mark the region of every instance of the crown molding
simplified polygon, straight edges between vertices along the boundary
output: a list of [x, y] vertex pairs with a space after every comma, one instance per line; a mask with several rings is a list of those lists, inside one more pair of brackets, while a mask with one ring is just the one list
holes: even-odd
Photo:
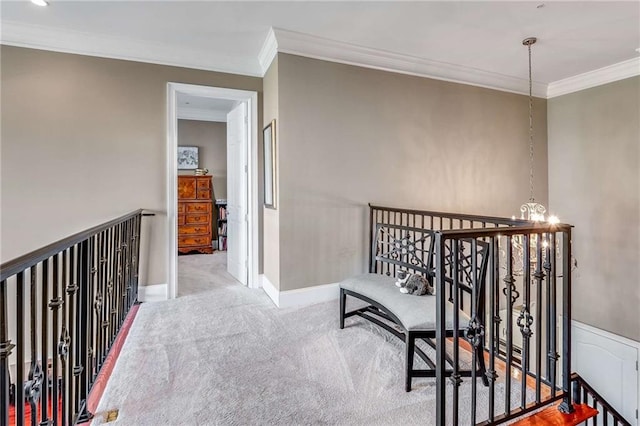
[[[462, 66], [350, 44], [297, 32], [274, 28], [270, 29], [255, 61], [243, 59], [237, 56], [221, 55], [212, 55], [210, 51], [90, 33], [3, 21], [0, 37], [0, 44], [69, 53], [189, 68], [257, 77], [263, 77], [278, 52], [392, 72], [435, 79], [514, 93], [528, 95], [528, 80]], [[542, 98], [551, 98], [620, 80], [640, 75], [640, 56], [623, 62], [547, 84], [533, 82], [533, 95]]]
[[[375, 49], [345, 43], [306, 34], [274, 28], [273, 32], [277, 42], [277, 52], [287, 53], [307, 57], [375, 69], [441, 80], [520, 94], [528, 95], [528, 80], [467, 67], [446, 63]], [[534, 82], [533, 87], [533, 95], [537, 97], [546, 97], [547, 84]]]
[[636, 57], [622, 62], [591, 71], [561, 80], [550, 83], [547, 90], [547, 98], [551, 98], [575, 92], [632, 77], [640, 75], [640, 57]]
[[196, 108], [182, 107], [178, 107], [177, 112], [177, 118], [184, 120], [206, 121], [215, 122], [227, 122], [227, 112], [223, 110], [211, 110]]
[[263, 77], [265, 75], [278, 52], [278, 42], [273, 28], [270, 28], [258, 56], [258, 60], [260, 65]]
[[91, 56], [125, 60], [235, 74], [258, 77], [262, 76], [258, 69], [258, 64], [251, 64], [239, 57], [218, 55], [212, 55], [211, 51], [174, 46], [165, 44], [96, 34], [84, 32], [25, 24], [3, 20], [0, 38], [0, 44]]

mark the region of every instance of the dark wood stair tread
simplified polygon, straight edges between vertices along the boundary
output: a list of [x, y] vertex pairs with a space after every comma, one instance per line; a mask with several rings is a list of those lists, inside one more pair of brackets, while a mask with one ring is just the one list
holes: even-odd
[[529, 426], [542, 425], [553, 426], [578, 425], [595, 416], [598, 414], [599, 411], [585, 404], [574, 404], [575, 411], [570, 414], [565, 414], [560, 412], [556, 405], [540, 411], [513, 424], [513, 426]]

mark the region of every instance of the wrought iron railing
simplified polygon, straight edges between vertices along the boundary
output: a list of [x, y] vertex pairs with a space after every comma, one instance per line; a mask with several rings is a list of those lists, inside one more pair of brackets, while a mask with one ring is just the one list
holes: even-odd
[[0, 279], [0, 425], [70, 425], [80, 423], [93, 417], [87, 406], [89, 394], [129, 311], [138, 299], [138, 273], [142, 209], [79, 233], [1, 265]]
[[[512, 420], [559, 400], [561, 411], [573, 410], [570, 388], [571, 248], [571, 225], [539, 223], [523, 220], [370, 206], [371, 230], [379, 224], [426, 229], [434, 231], [434, 250], [424, 250], [432, 259], [421, 259], [420, 264], [433, 265], [430, 274], [436, 286], [437, 308], [436, 342], [428, 342], [435, 350], [437, 406], [436, 424], [498, 424]], [[484, 280], [479, 273], [464, 276], [463, 261], [476, 261], [481, 246], [488, 247], [488, 272]], [[486, 367], [485, 378], [475, 374], [463, 379], [461, 363], [476, 365], [478, 356], [483, 356]], [[378, 264], [374, 257], [376, 248], [372, 238], [370, 266], [379, 273], [395, 275], [395, 267], [392, 263]], [[453, 304], [453, 327], [447, 335], [445, 317], [447, 303]], [[390, 235], [389, 243], [402, 240], [402, 235]], [[462, 311], [471, 320], [462, 328]], [[465, 405], [459, 402], [465, 394]], [[479, 261], [472, 269], [480, 268]]]
[[588, 405], [598, 410], [598, 415], [592, 418], [591, 423], [593, 426], [599, 425], [628, 426], [632, 425], [599, 394], [581, 377], [574, 372], [571, 377], [573, 396], [573, 401], [578, 404], [583, 403]]

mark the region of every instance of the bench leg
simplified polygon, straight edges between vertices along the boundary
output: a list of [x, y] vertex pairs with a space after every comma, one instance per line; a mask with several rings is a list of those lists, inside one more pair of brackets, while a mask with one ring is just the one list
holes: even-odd
[[408, 331], [406, 331], [406, 340], [405, 344], [406, 348], [406, 369], [405, 388], [406, 392], [411, 392], [411, 387], [412, 377], [414, 356], [415, 352], [415, 337]]
[[344, 325], [346, 305], [346, 294], [345, 294], [343, 289], [340, 289], [340, 329], [344, 329]]

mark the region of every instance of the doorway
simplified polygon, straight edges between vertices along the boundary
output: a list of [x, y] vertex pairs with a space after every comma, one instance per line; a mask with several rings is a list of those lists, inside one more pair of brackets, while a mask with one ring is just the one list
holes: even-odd
[[217, 101], [221, 103], [232, 103], [233, 107], [228, 116], [228, 162], [231, 166], [227, 178], [228, 226], [229, 244], [228, 258], [229, 272], [250, 288], [259, 288], [258, 270], [258, 135], [257, 92], [223, 88], [176, 83], [168, 83], [167, 90], [167, 182], [166, 186], [167, 204], [167, 252], [168, 298], [175, 298], [178, 294], [177, 263], [177, 165], [179, 98], [188, 97], [205, 101]]

